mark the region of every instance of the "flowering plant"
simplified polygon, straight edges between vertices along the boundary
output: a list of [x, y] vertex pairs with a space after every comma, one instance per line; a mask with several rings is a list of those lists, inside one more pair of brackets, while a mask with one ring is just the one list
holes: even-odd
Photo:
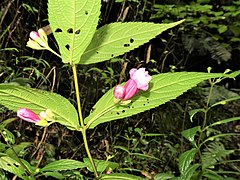
[[128, 100], [130, 99], [140, 91], [138, 90], [144, 90], [144, 91], [148, 90], [148, 85], [151, 79], [151, 77], [148, 73], [148, 71], [145, 71], [145, 68], [141, 68], [137, 70], [138, 69], [134, 68], [130, 70], [130, 79], [126, 82], [125, 86], [117, 85], [114, 90], [114, 97], [116, 98], [116, 102], [120, 100]]
[[[50, 51], [62, 59], [62, 63], [68, 63], [72, 68], [77, 105], [77, 109], [65, 98], [58, 94], [41, 90], [8, 84], [0, 84], [0, 103], [10, 109], [17, 112], [17, 116], [25, 121], [33, 123], [37, 125], [46, 127], [54, 123], [59, 123], [71, 130], [77, 131], [81, 132], [88, 159], [83, 162], [69, 159], [64, 159], [53, 162], [39, 169], [20, 159], [17, 160], [10, 157], [12, 164], [7, 164], [5, 170], [16, 174], [21, 178], [29, 179], [29, 175], [33, 180], [37, 176], [49, 176], [60, 177], [57, 171], [74, 169], [88, 167], [94, 174], [95, 178], [102, 179], [126, 178], [131, 179], [139, 179], [135, 176], [126, 174], [102, 174], [110, 163], [108, 157], [104, 164], [98, 163], [100, 160], [93, 159], [88, 145], [87, 130], [93, 128], [102, 123], [120, 119], [134, 115], [158, 106], [177, 97], [192, 87], [204, 80], [211, 78], [235, 77], [238, 74], [215, 73], [204, 73], [188, 72], [159, 74], [151, 76], [145, 68], [134, 68], [129, 71], [130, 79], [126, 82], [124, 86], [118, 85], [104, 94], [94, 106], [88, 116], [83, 117], [82, 110], [77, 72], [77, 65], [82, 65], [98, 63], [121, 55], [147, 42], [164, 31], [182, 23], [182, 21], [166, 24], [160, 24], [136, 22], [126, 23], [114, 23], [106, 25], [96, 30], [97, 27], [101, 1], [97, 0], [80, 0], [82, 1], [71, 0], [67, 1], [70, 8], [65, 7], [66, 1], [62, 0], [49, 0], [48, 6], [49, 16], [49, 20], [53, 34], [58, 44], [60, 54], [54, 51], [49, 47], [47, 36], [41, 28], [36, 32], [31, 32], [27, 46], [36, 50], [46, 50]], [[14, 168], [17, 163], [24, 167], [20, 170], [16, 172]], [[124, 29], [124, 31], [119, 31], [119, 29]]]

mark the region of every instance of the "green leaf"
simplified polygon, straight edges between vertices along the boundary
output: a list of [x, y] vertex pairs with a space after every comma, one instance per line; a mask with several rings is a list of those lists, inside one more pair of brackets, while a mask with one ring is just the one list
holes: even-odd
[[64, 177], [61, 173], [54, 171], [56, 172], [45, 172], [44, 175], [53, 177], [57, 179], [64, 179]]
[[132, 50], [147, 42], [151, 39], [162, 33], [162, 32], [179, 24], [185, 20], [182, 20], [177, 22], [166, 24], [160, 24], [148, 23], [138, 22], [120, 23], [116, 23], [108, 24], [102, 27], [96, 31], [91, 42], [84, 53], [81, 58], [80, 64], [90, 64], [104, 61], [123, 54]]
[[172, 173], [159, 173], [161, 174], [157, 174], [154, 176], [154, 180], [166, 180], [171, 179], [175, 177]]
[[228, 29], [229, 28], [225, 25], [219, 25], [218, 28], [218, 32], [221, 34], [227, 31]]
[[182, 175], [181, 173], [180, 179], [183, 180], [190, 180], [193, 178], [191, 178], [194, 174], [195, 172], [196, 174], [196, 169], [201, 166], [199, 164], [195, 164], [193, 165], [188, 167], [184, 173]]
[[83, 168], [87, 166], [82, 162], [76, 160], [68, 159], [60, 159], [62, 160], [58, 160], [48, 164], [40, 170], [43, 171], [56, 171], [69, 170]]
[[[15, 144], [15, 137], [12, 132], [11, 132], [7, 129], [1, 127], [2, 135], [5, 141], [9, 143], [10, 144]], [[0, 97], [1, 99], [1, 95]]]
[[197, 151], [197, 149], [196, 148], [192, 148], [192, 149], [187, 151], [180, 155], [179, 160], [179, 164], [178, 162], [179, 169], [181, 173], [182, 174], [186, 174], [186, 171], [187, 173], [189, 166], [190, 168], [190, 165], [194, 158]]
[[197, 113], [201, 112], [205, 112], [205, 109], [201, 108], [197, 109], [194, 109], [189, 111], [190, 119], [191, 122], [193, 122], [193, 118]]
[[200, 131], [200, 126], [198, 126], [182, 131], [182, 133], [181, 133], [183, 137], [187, 139], [192, 143], [195, 145], [196, 145], [195, 140], [194, 138], [197, 132]]
[[210, 125], [208, 126], [210, 127], [223, 124], [228, 123], [234, 121], [239, 121], [240, 119], [240, 117], [232, 117], [234, 118], [230, 118], [222, 120], [221, 120]]
[[27, 108], [38, 114], [42, 111], [49, 109], [53, 112], [56, 117], [56, 122], [57, 122], [63, 125], [72, 130], [75, 130], [80, 128], [80, 124], [79, 126], [77, 111], [69, 101], [63, 97], [55, 93], [53, 93], [41, 90], [30, 88], [18, 86], [5, 84], [0, 84], [0, 104], [1, 104], [14, 111], [16, 111], [20, 108]]
[[12, 173], [17, 176], [23, 179], [23, 178], [27, 176], [26, 175], [24, 168], [18, 163], [19, 162], [15, 160], [8, 156], [1, 156], [0, 159], [0, 169], [2, 169], [11, 173]]
[[[119, 166], [118, 163], [107, 161], [94, 159], [94, 162], [96, 166], [98, 172], [102, 172], [106, 170], [108, 168], [115, 169]], [[89, 159], [87, 158], [83, 158], [84, 163], [88, 170], [92, 172], [93, 172], [93, 169]]]
[[218, 105], [223, 105], [227, 104], [227, 103], [232, 101], [239, 100], [240, 98], [240, 96], [236, 96], [236, 97], [231, 98], [220, 101], [212, 105], [211, 108]]
[[145, 92], [139, 92], [136, 96], [132, 98], [132, 103], [124, 106], [120, 105], [114, 103], [113, 88], [106, 93], [94, 106], [92, 111], [89, 116], [84, 119], [85, 123], [87, 123], [90, 128], [93, 128], [99, 124], [122, 118], [131, 116], [138, 113], [154, 108], [176, 98], [191, 88], [195, 86], [202, 81], [211, 78], [215, 78], [225, 76], [224, 74], [218, 73], [211, 73], [185, 72], [178, 72], [176, 73], [164, 73], [157, 75], [152, 76], [152, 79], [150, 85], [149, 90]]
[[214, 141], [215, 139], [219, 139], [223, 137], [232, 136], [240, 136], [240, 134], [238, 133], [224, 133], [216, 135], [210, 137], [206, 139], [201, 143], [199, 147], [200, 147], [206, 143], [206, 142], [210, 141]]
[[234, 150], [226, 150], [223, 144], [219, 142], [211, 142], [204, 150], [202, 153], [202, 168], [205, 169], [211, 166], [214, 166], [218, 161], [222, 161], [225, 160], [228, 155], [234, 153]]
[[1, 127], [0, 128], [4, 128], [6, 126], [10, 123], [16, 120], [18, 118], [10, 118], [6, 120], [5, 120], [2, 122], [0, 124]]
[[8, 148], [5, 152], [7, 154], [11, 157], [14, 157], [15, 159], [16, 155], [17, 154], [18, 154], [23, 150], [28, 147], [32, 145], [32, 143], [30, 142], [20, 142], [22, 143], [12, 146], [12, 148]]
[[4, 152], [6, 150], [7, 146], [8, 145], [1, 142], [0, 143], [0, 152]]
[[217, 172], [209, 170], [210, 169], [206, 169], [203, 173], [203, 177], [206, 177], [207, 179], [214, 180], [225, 179], [225, 178], [217, 174]]
[[113, 173], [115, 174], [104, 175], [100, 177], [100, 180], [143, 180], [145, 179], [137, 176], [136, 176], [128, 174], [122, 173]]
[[63, 62], [72, 64], [79, 63], [81, 56], [89, 44], [96, 30], [96, 26], [97, 26], [100, 13], [100, 9], [101, 1], [97, 0], [83, 0], [79, 1], [73, 0], [48, 0], [48, 18], [53, 33], [58, 43]]

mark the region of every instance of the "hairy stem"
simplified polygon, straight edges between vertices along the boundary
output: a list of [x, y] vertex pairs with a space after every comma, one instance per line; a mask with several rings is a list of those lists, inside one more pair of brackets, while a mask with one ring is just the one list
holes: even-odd
[[95, 163], [94, 162], [90, 152], [87, 140], [87, 137], [86, 132], [87, 128], [84, 123], [82, 113], [80, 97], [79, 87], [78, 83], [77, 70], [75, 63], [74, 65], [72, 65], [74, 81], [76, 97], [77, 101], [78, 110], [80, 122], [81, 127], [83, 128], [81, 132], [82, 132], [83, 138], [85, 149], [91, 164], [94, 172], [95, 177], [98, 178], [98, 175]]

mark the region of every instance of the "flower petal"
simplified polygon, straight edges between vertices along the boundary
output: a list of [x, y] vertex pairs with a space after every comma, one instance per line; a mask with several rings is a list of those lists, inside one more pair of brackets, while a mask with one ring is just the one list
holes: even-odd
[[151, 77], [148, 73], [148, 71], [145, 71], [145, 68], [141, 68], [137, 70], [134, 68], [130, 70], [130, 76], [133, 81], [134, 79], [137, 84], [137, 88], [145, 91], [148, 90], [148, 85], [151, 79]]
[[123, 99], [125, 95], [125, 88], [123, 86], [119, 85], [117, 85], [114, 89], [114, 97], [117, 99]]
[[126, 100], [130, 99], [131, 98], [136, 94], [138, 93], [139, 89], [137, 88], [137, 84], [134, 80], [130, 79], [129, 79], [125, 85], [124, 87], [125, 89], [125, 95], [123, 99]]
[[36, 123], [36, 122], [40, 121], [40, 117], [32, 111], [30, 109], [24, 108], [20, 108], [17, 112], [17, 116], [22, 119], [28, 122]]

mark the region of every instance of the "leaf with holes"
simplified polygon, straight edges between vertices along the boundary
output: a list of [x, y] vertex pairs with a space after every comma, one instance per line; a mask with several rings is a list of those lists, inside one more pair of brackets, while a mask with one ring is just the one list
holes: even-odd
[[78, 120], [78, 115], [76, 110], [73, 106], [68, 100], [61, 96], [57, 94], [31, 88], [30, 88], [19, 86], [4, 84], [0, 84], [0, 104], [1, 104], [5, 106], [11, 110], [16, 111], [20, 108], [26, 108], [30, 109], [36, 113], [38, 114], [42, 111], [49, 109], [53, 112], [56, 117], [56, 122], [57, 122], [63, 125], [72, 130], [76, 130], [80, 128], [80, 126]]
[[177, 22], [166, 24], [158, 24], [142, 22], [117, 23], [108, 24], [104, 26], [97, 30], [91, 42], [85, 51], [81, 58], [80, 64], [89, 64], [101, 62], [123, 54], [132, 50], [147, 42], [151, 39], [162, 33], [162, 32], [179, 24], [185, 20], [182, 20]]
[[21, 166], [17, 160], [13, 159], [10, 157], [4, 154], [1, 154], [0, 161], [0, 169], [2, 169], [11, 173], [12, 173], [20, 178], [25, 179], [27, 178], [27, 173], [26, 173], [24, 168]]
[[58, 43], [63, 62], [66, 63], [75, 64], [79, 62], [81, 56], [89, 44], [96, 30], [96, 26], [97, 26], [100, 13], [100, 9], [101, 1], [97, 0], [78, 0], [80, 1], [72, 0], [48, 0], [48, 15], [51, 28], [54, 35]]
[[186, 91], [195, 86], [202, 81], [210, 78], [214, 78], [226, 76], [225, 74], [217, 73], [209, 73], [187, 72], [179, 72], [175, 73], [165, 73], [157, 75], [152, 76], [152, 79], [150, 85], [149, 90], [145, 92], [139, 92], [136, 96], [132, 98], [132, 103], [126, 106], [115, 104], [113, 94], [113, 89], [109, 90], [96, 104], [93, 108], [89, 116], [84, 119], [85, 123], [87, 123], [90, 128], [93, 128], [99, 124], [106, 122], [131, 116], [158, 106], [178, 97]]

